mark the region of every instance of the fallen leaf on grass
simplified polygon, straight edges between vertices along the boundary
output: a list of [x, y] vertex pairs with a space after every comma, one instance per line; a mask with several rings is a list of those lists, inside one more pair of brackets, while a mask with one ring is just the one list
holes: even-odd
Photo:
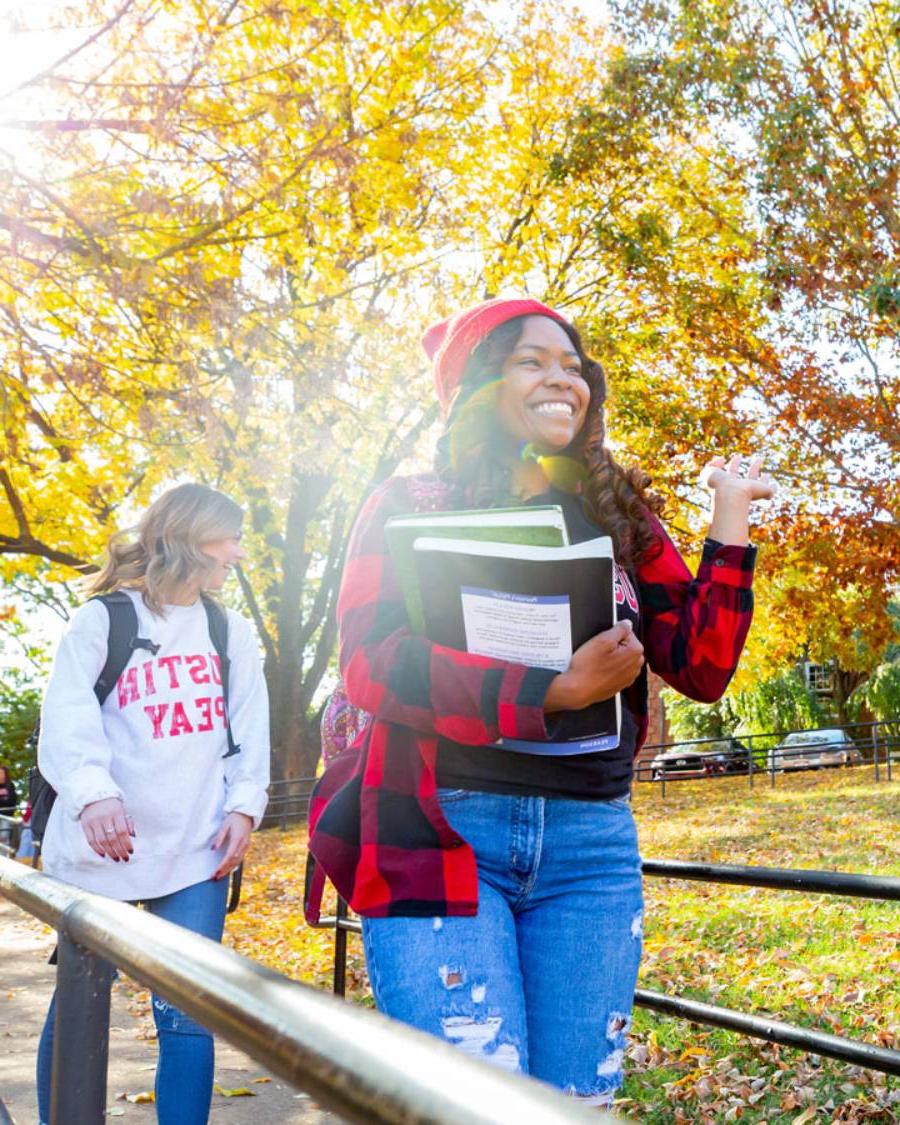
[[807, 1125], [807, 1123], [815, 1119], [817, 1115], [817, 1107], [813, 1105], [807, 1108], [801, 1115], [794, 1119], [793, 1125]]
[[155, 1102], [155, 1096], [153, 1091], [145, 1091], [133, 1094], [126, 1094], [125, 1098], [129, 1103], [138, 1104], [147, 1104]]
[[255, 1092], [246, 1087], [240, 1087], [228, 1089], [222, 1087], [217, 1084], [214, 1087], [214, 1091], [224, 1097], [232, 1098], [230, 1097], [256, 1096]]

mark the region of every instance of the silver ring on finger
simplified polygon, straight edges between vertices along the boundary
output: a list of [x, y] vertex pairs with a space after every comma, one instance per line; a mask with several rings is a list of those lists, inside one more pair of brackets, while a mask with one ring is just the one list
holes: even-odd
[[113, 827], [106, 827], [104, 830], [106, 836], [116, 835], [116, 829]]

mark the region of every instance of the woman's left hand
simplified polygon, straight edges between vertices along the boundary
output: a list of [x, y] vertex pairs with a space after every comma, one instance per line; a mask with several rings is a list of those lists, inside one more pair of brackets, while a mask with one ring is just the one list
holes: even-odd
[[218, 879], [226, 876], [241, 863], [249, 846], [253, 825], [252, 817], [234, 810], [225, 816], [220, 830], [212, 844], [213, 851], [225, 847], [225, 853], [212, 878]]
[[762, 472], [763, 460], [760, 456], [752, 459], [745, 476], [741, 474], [741, 454], [736, 454], [727, 461], [725, 457], [720, 456], [712, 459], [701, 472], [701, 482], [713, 493], [716, 500], [729, 499], [742, 500], [748, 503], [758, 500], [770, 499], [775, 495], [776, 487], [767, 473]]

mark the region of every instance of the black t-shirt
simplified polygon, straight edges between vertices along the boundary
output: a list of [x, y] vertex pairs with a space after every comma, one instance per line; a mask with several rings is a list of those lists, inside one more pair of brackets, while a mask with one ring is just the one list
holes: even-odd
[[[623, 702], [620, 743], [614, 750], [556, 757], [503, 750], [493, 746], [470, 746], [443, 739], [439, 741], [437, 757], [437, 782], [440, 787], [467, 789], [516, 795], [530, 795], [595, 800], [606, 800], [625, 795], [629, 792], [637, 729], [632, 716]], [[586, 514], [581, 497], [553, 489], [528, 501], [529, 505], [558, 504], [563, 508], [571, 544], [580, 543], [604, 533]], [[625, 571], [616, 565], [616, 604], [618, 620], [631, 619], [635, 634], [639, 634], [639, 605], [635, 580]]]

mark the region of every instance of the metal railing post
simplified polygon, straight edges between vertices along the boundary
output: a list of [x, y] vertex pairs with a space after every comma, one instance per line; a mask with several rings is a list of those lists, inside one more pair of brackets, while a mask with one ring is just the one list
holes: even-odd
[[871, 730], [871, 734], [873, 749], [874, 779], [876, 783], [880, 782], [879, 752], [878, 740], [874, 724]]
[[110, 993], [113, 971], [110, 965], [97, 955], [75, 944], [64, 932], [59, 931], [58, 962], [50, 1118], [50, 1125], [103, 1125], [105, 1120], [109, 1032]]
[[0, 854], [14, 858], [17, 853], [21, 839], [22, 821], [16, 817], [0, 814]]
[[344, 924], [348, 917], [348, 908], [346, 902], [338, 895], [336, 913], [334, 966], [333, 983], [333, 993], [338, 996], [344, 997], [346, 992], [347, 931]]

